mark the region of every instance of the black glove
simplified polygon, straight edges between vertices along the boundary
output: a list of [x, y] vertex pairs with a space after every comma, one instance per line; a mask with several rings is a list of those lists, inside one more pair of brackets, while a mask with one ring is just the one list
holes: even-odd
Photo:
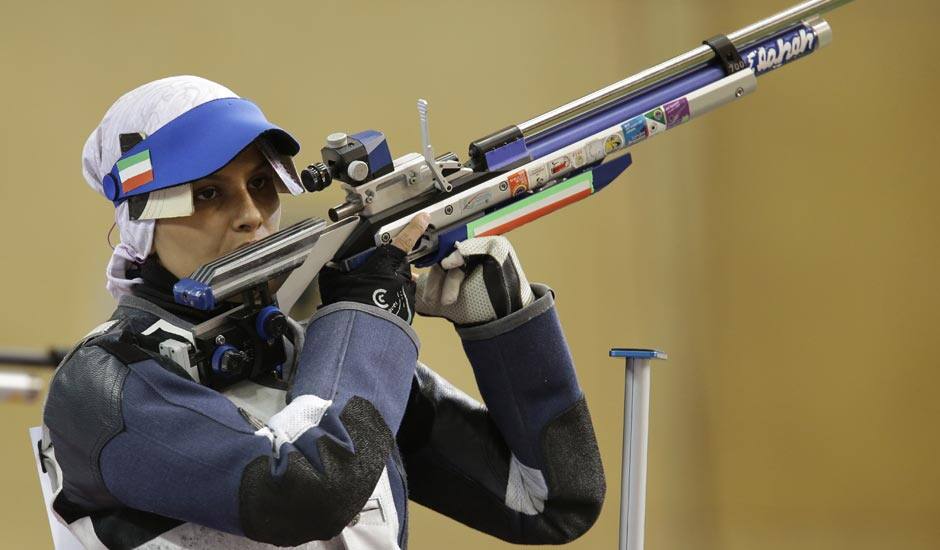
[[411, 324], [414, 310], [416, 284], [412, 279], [411, 270], [404, 251], [390, 244], [386, 244], [376, 248], [363, 265], [347, 273], [331, 267], [324, 267], [319, 274], [319, 285], [323, 306], [342, 301], [351, 301], [374, 306], [391, 312]]

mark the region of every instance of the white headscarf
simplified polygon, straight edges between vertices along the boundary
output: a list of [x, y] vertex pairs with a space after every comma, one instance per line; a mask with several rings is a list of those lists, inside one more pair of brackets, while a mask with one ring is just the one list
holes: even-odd
[[[108, 109], [99, 125], [88, 138], [83, 149], [82, 164], [84, 177], [91, 187], [104, 196], [102, 180], [122, 154], [119, 139], [120, 134], [142, 132], [148, 136], [173, 119], [199, 105], [219, 98], [239, 98], [236, 94], [224, 86], [200, 77], [186, 75], [169, 77], [145, 84], [123, 95]], [[133, 285], [142, 282], [141, 278], [128, 279], [126, 273], [131, 264], [141, 264], [152, 251], [155, 220], [130, 220], [126, 200], [115, 210], [115, 222], [120, 232], [120, 242], [114, 250], [106, 270], [108, 291], [116, 298], [128, 293]]]

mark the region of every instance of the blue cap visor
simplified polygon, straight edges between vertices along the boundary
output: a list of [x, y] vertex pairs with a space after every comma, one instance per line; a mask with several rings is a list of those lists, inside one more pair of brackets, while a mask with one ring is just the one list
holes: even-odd
[[203, 178], [222, 168], [260, 136], [265, 135], [279, 153], [292, 156], [299, 152], [300, 146], [290, 134], [267, 120], [259, 108], [249, 100], [241, 98], [223, 98], [210, 101], [193, 108], [170, 121], [122, 155], [102, 181], [106, 196], [117, 205], [130, 197], [179, 185]]

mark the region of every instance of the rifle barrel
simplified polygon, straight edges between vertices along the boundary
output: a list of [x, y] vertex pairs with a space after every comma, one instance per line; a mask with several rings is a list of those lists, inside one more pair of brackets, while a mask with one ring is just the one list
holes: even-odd
[[[610, 105], [636, 93], [664, 82], [693, 68], [713, 60], [715, 56], [714, 51], [706, 44], [619, 81], [578, 99], [517, 125], [526, 140], [547, 133], [566, 123], [586, 114]], [[734, 46], [739, 49], [766, 39], [783, 30], [847, 4], [853, 0], [809, 0], [731, 33], [727, 36]]]

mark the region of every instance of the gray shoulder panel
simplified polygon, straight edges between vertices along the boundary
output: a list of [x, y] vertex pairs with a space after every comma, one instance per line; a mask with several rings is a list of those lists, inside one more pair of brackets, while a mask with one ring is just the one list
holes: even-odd
[[318, 319], [326, 316], [337, 311], [350, 310], [356, 310], [391, 322], [397, 326], [409, 336], [418, 351], [420, 351], [420, 341], [414, 329], [406, 322], [398, 316], [376, 306], [349, 301], [341, 301], [319, 308], [315, 314], [309, 319], [308, 326]]
[[110, 336], [105, 335], [94, 339], [77, 348], [57, 371], [51, 383], [43, 415], [44, 424], [48, 427], [55, 450], [56, 458], [63, 472], [63, 492], [70, 501], [90, 511], [115, 506], [119, 504], [108, 491], [102, 478], [99, 465], [99, 455], [105, 444], [123, 429], [121, 397], [124, 382], [129, 369], [122, 361], [93, 342]]

